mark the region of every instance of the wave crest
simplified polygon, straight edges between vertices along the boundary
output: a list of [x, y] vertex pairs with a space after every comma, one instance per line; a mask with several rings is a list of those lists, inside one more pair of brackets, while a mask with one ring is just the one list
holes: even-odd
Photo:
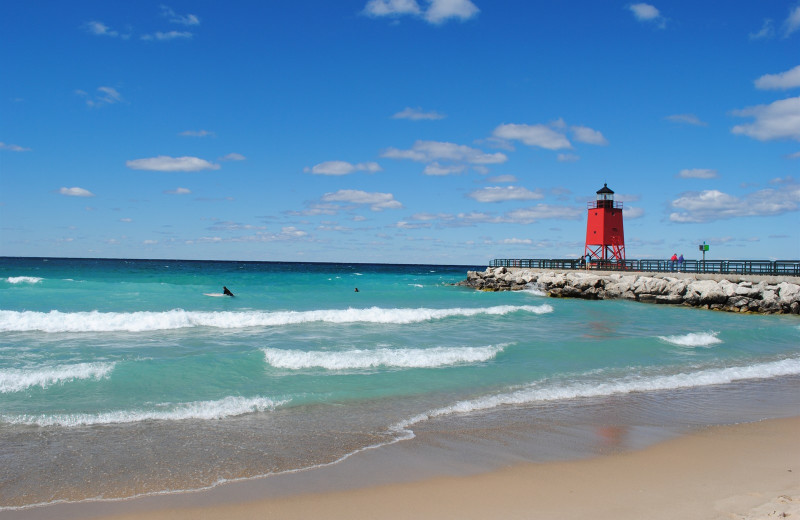
[[68, 427], [89, 425], [130, 423], [151, 420], [180, 420], [193, 419], [214, 420], [246, 414], [273, 410], [287, 401], [273, 401], [265, 397], [247, 398], [230, 396], [223, 399], [214, 401], [203, 401], [175, 404], [164, 404], [156, 405], [154, 410], [126, 410], [92, 414], [20, 415], [0, 415], [0, 421], [7, 423], [42, 426], [64, 426]]
[[269, 312], [265, 311], [222, 312], [188, 311], [178, 309], [162, 312], [145, 311], [126, 313], [92, 311], [67, 313], [58, 311], [45, 312], [0, 310], [0, 331], [87, 332], [113, 332], [117, 331], [136, 332], [201, 327], [211, 327], [223, 329], [289, 325], [313, 322], [344, 323], [366, 322], [371, 323], [404, 324], [455, 317], [467, 317], [481, 315], [501, 315], [516, 312], [527, 312], [538, 314], [553, 312], [553, 307], [545, 304], [534, 306], [499, 306], [484, 308], [461, 308], [439, 309], [417, 308], [384, 308], [374, 307], [362, 309], [357, 308], [326, 310]]
[[12, 284], [28, 283], [33, 284], [41, 282], [44, 278], [29, 276], [19, 276], [15, 277], [9, 277], [5, 280], [9, 283]]
[[267, 363], [273, 367], [297, 370], [312, 368], [321, 368], [329, 370], [361, 369], [372, 368], [380, 366], [406, 368], [433, 368], [458, 364], [483, 362], [492, 359], [508, 345], [477, 347], [438, 347], [426, 349], [393, 349], [383, 348], [371, 350], [356, 349], [342, 352], [323, 352], [317, 351], [309, 352], [268, 348], [262, 349]]
[[0, 393], [7, 393], [18, 392], [29, 388], [38, 386], [44, 388], [54, 384], [59, 384], [74, 380], [81, 380], [92, 379], [99, 380], [108, 376], [115, 366], [114, 362], [101, 362], [97, 363], [82, 363], [71, 365], [64, 365], [53, 367], [40, 367], [33, 369], [8, 369], [0, 370]]
[[709, 331], [711, 332], [691, 333], [683, 335], [663, 336], [659, 336], [659, 339], [675, 345], [686, 347], [705, 347], [721, 343], [723, 341], [716, 337], [720, 332]]

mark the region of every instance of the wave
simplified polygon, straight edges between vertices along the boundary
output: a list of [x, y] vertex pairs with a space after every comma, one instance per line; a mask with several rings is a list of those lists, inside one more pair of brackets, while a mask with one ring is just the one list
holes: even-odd
[[223, 399], [214, 401], [203, 401], [175, 404], [158, 404], [151, 410], [125, 410], [91, 414], [80, 413], [74, 414], [34, 415], [20, 415], [0, 414], [0, 422], [18, 425], [57, 426], [71, 427], [89, 425], [115, 424], [139, 422], [149, 420], [181, 420], [194, 419], [213, 420], [253, 413], [273, 410], [288, 401], [277, 401], [264, 397], [245, 398], [229, 396]]
[[683, 335], [665, 336], [659, 336], [659, 339], [675, 345], [687, 347], [705, 347], [721, 343], [723, 341], [717, 338], [718, 332], [710, 331], [712, 332], [696, 333], [691, 333]]
[[223, 312], [187, 311], [181, 309], [159, 312], [146, 311], [126, 313], [92, 311], [68, 313], [57, 311], [44, 312], [0, 310], [0, 331], [85, 332], [113, 332], [118, 331], [137, 332], [202, 327], [211, 327], [223, 329], [289, 325], [313, 322], [344, 323], [369, 323], [404, 324], [455, 317], [467, 317], [481, 315], [502, 315], [517, 312], [528, 312], [538, 314], [553, 312], [551, 305], [523, 306], [513, 306], [507, 305], [484, 308], [452, 308], [448, 309], [400, 308], [389, 309], [376, 307], [360, 309], [267, 312], [263, 311]]
[[633, 376], [603, 383], [576, 383], [558, 386], [545, 386], [541, 383], [533, 384], [512, 392], [481, 397], [457, 402], [452, 405], [429, 411], [396, 424], [393, 429], [399, 431], [408, 429], [412, 425], [435, 418], [455, 414], [463, 414], [491, 409], [503, 406], [524, 405], [542, 402], [580, 398], [599, 397], [640, 392], [647, 392], [682, 389], [727, 384], [737, 381], [756, 379], [764, 379], [792, 375], [800, 375], [800, 358], [791, 358], [782, 360], [747, 366], [709, 369], [688, 373], [651, 377]]
[[381, 366], [407, 368], [433, 368], [458, 364], [483, 362], [492, 359], [509, 344], [495, 346], [475, 347], [440, 347], [424, 349], [393, 349], [383, 348], [371, 350], [356, 349], [342, 352], [308, 352], [268, 348], [262, 349], [267, 363], [273, 367], [297, 370], [311, 368], [323, 368], [329, 370], [362, 369]]
[[10, 369], [0, 370], [0, 393], [7, 393], [18, 392], [29, 388], [38, 386], [44, 388], [54, 384], [58, 384], [74, 380], [81, 380], [92, 379], [99, 380], [108, 376], [115, 366], [115, 362], [100, 362], [96, 363], [84, 363], [51, 367], [40, 367], [33, 369]]
[[39, 277], [25, 276], [18, 276], [16, 277], [9, 277], [5, 280], [11, 284], [15, 284], [26, 283], [33, 284], [41, 282], [44, 279]]
[[541, 285], [537, 283], [528, 283], [522, 291], [522, 292], [536, 296], [547, 296], [547, 293], [543, 290]]

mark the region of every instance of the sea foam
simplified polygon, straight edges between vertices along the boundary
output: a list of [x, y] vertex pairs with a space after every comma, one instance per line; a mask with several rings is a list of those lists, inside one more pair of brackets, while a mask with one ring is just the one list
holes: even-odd
[[33, 284], [41, 282], [43, 279], [39, 277], [25, 276], [18, 276], [16, 277], [9, 277], [5, 280], [11, 284], [17, 284], [26, 283]]
[[721, 343], [723, 342], [717, 336], [719, 332], [710, 331], [712, 332], [690, 333], [683, 335], [663, 336], [659, 336], [659, 339], [675, 345], [686, 347], [705, 347]]
[[83, 363], [50, 367], [41, 367], [26, 369], [8, 369], [0, 370], [0, 393], [18, 392], [33, 387], [46, 388], [51, 385], [64, 383], [69, 381], [93, 379], [98, 380], [109, 376], [115, 366], [114, 362], [99, 362], [97, 363]]
[[524, 405], [550, 401], [607, 396], [623, 394], [683, 389], [728, 384], [736, 381], [758, 379], [764, 379], [792, 375], [800, 375], [800, 357], [746, 366], [709, 369], [680, 374], [647, 377], [643, 376], [633, 376], [605, 382], [575, 383], [549, 386], [545, 383], [536, 383], [511, 392], [485, 396], [474, 399], [460, 401], [448, 406], [429, 411], [396, 424], [394, 430], [404, 430], [415, 424], [435, 418], [455, 414], [463, 414], [491, 409], [503, 406]]
[[482, 308], [458, 308], [440, 309], [418, 308], [384, 308], [374, 307], [362, 309], [355, 308], [327, 310], [267, 312], [263, 311], [221, 312], [189, 311], [178, 309], [162, 312], [137, 312], [125, 313], [92, 311], [67, 313], [58, 311], [45, 312], [0, 310], [0, 331], [87, 332], [107, 332], [120, 331], [137, 332], [202, 327], [210, 327], [226, 329], [251, 327], [280, 326], [313, 322], [344, 323], [370, 323], [405, 324], [456, 317], [468, 317], [480, 315], [502, 315], [517, 312], [540, 314], [552, 312], [553, 308], [547, 304], [534, 306], [498, 306]]
[[491, 360], [508, 345], [477, 347], [439, 347], [424, 349], [396, 349], [382, 348], [371, 350], [356, 349], [340, 352], [325, 352], [317, 351], [309, 352], [268, 348], [262, 349], [267, 363], [273, 367], [291, 369], [323, 368], [329, 370], [362, 369], [380, 366], [406, 368], [433, 368], [468, 363], [477, 363]]
[[156, 405], [150, 410], [124, 410], [90, 414], [85, 413], [42, 415], [22, 415], [0, 414], [0, 423], [19, 424], [43, 426], [64, 426], [68, 427], [88, 425], [130, 423], [151, 420], [184, 420], [191, 419], [214, 420], [257, 412], [270, 411], [286, 403], [286, 401], [277, 401], [264, 397], [257, 397], [249, 398], [229, 396], [220, 400], [210, 401], [203, 401], [175, 404], [168, 403]]

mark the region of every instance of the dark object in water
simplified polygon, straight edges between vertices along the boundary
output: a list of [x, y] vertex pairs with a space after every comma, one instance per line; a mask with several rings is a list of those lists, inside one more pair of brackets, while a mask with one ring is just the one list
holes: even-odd
[[229, 296], [233, 297], [234, 295], [227, 287], [223, 286], [223, 294]]

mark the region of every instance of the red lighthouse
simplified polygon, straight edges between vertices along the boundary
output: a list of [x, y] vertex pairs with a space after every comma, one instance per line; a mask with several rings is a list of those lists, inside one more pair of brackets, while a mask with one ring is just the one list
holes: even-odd
[[605, 260], [614, 262], [625, 261], [624, 231], [623, 226], [622, 203], [614, 203], [614, 192], [605, 185], [597, 193], [596, 201], [588, 203], [588, 214], [585, 250], [584, 256], [590, 255], [592, 260]]

